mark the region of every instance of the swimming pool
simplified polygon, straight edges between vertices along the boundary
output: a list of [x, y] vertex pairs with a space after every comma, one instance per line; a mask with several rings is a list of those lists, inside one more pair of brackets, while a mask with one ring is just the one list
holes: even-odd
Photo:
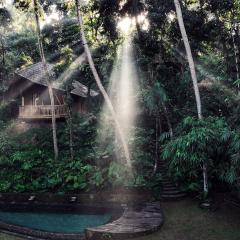
[[90, 227], [94, 227], [105, 224], [111, 219], [111, 214], [109, 213], [98, 214], [64, 213], [33, 212], [0, 211], [0, 221], [13, 225], [21, 226], [35, 230], [37, 230], [55, 233], [83, 233], [85, 229]]
[[35, 239], [62, 240], [85, 240], [85, 229], [96, 227], [111, 222], [122, 214], [123, 209], [120, 207], [102, 203], [96, 203], [82, 204], [78, 203], [64, 204], [42, 203], [34, 202], [32, 203], [22, 202], [0, 203], [0, 230], [26, 237], [32, 237]]

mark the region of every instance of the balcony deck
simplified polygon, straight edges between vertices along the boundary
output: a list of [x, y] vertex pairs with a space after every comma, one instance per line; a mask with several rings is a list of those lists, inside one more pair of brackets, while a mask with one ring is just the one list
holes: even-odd
[[[24, 106], [20, 106], [19, 109], [19, 118], [22, 119], [51, 119], [52, 117], [52, 109], [51, 105], [39, 105], [35, 106], [31, 105], [28, 105]], [[68, 115], [67, 105], [55, 105], [55, 113], [56, 119], [62, 118], [66, 118]]]

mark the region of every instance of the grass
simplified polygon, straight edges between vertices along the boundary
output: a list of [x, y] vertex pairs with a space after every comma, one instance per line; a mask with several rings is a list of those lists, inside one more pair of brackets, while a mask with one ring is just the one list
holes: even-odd
[[[213, 212], [208, 211], [199, 209], [196, 202], [188, 199], [179, 201], [173, 202], [166, 202], [162, 203], [163, 210], [165, 217], [165, 222], [160, 231], [154, 234], [143, 237], [138, 238], [134, 240], [240, 240], [240, 210], [238, 209], [223, 205], [217, 210]], [[0, 240], [22, 240], [22, 239], [8, 235], [4, 234], [0, 234]]]
[[13, 236], [2, 233], [0, 233], [0, 240], [23, 240], [23, 238], [20, 238]]
[[203, 210], [199, 208], [197, 202], [193, 202], [192, 200], [184, 200], [176, 202], [166, 202], [162, 204], [165, 217], [165, 222], [160, 231], [154, 234], [136, 239], [135, 240], [240, 240], [240, 209], [238, 209], [227, 206], [222, 205], [219, 209], [213, 212]]

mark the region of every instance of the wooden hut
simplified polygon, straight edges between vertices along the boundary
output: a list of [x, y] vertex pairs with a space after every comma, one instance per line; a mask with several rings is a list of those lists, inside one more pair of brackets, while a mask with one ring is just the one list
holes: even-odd
[[[48, 88], [47, 79], [42, 63], [41, 62], [29, 66], [16, 72], [16, 76], [14, 80], [11, 84], [7, 93], [8, 100], [14, 99], [15, 100], [17, 99], [19, 103], [18, 118], [23, 119], [51, 119], [52, 115], [51, 106]], [[95, 98], [98, 94], [96, 91], [92, 90], [89, 91], [87, 87], [79, 82], [73, 82], [73, 89], [70, 93], [73, 101], [73, 112], [83, 113], [87, 111], [85, 104], [87, 97]], [[54, 97], [55, 109], [55, 115], [57, 119], [66, 118], [68, 113], [66, 102], [66, 90], [62, 88], [62, 83], [56, 80], [52, 81], [52, 85]], [[54, 65], [48, 64], [48, 69], [52, 74]]]

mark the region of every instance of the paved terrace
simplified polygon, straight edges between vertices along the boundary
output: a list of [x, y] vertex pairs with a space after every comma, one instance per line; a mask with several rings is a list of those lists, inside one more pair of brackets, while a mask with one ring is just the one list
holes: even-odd
[[130, 208], [126, 209], [121, 217], [115, 221], [95, 228], [90, 228], [86, 229], [85, 233], [88, 240], [94, 240], [99, 239], [97, 240], [112, 239], [123, 239], [140, 236], [151, 233], [156, 231], [160, 228], [163, 223], [163, 217], [161, 209], [159, 203], [148, 203], [143, 206], [136, 208]]

